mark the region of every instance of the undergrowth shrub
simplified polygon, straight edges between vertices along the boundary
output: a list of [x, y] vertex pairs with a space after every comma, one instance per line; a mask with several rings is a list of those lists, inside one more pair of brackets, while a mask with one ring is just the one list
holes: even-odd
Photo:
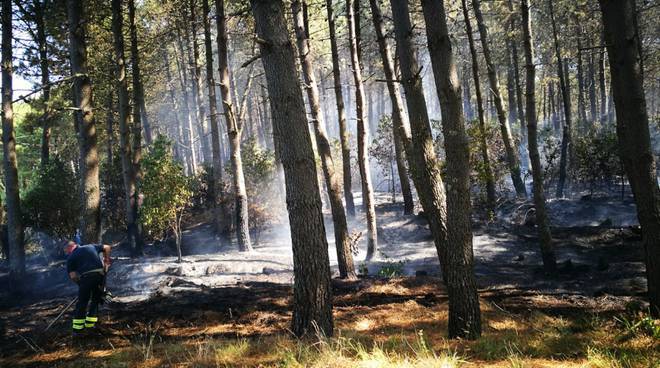
[[35, 179], [22, 197], [22, 209], [23, 223], [27, 226], [43, 231], [55, 237], [68, 237], [74, 234], [78, 223], [80, 211], [79, 190], [78, 180], [70, 167], [57, 157], [51, 157], [49, 161], [39, 169]]

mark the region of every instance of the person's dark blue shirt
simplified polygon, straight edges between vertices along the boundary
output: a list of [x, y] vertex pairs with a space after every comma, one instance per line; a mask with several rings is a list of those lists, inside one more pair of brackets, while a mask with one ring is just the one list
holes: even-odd
[[89, 271], [103, 268], [103, 264], [99, 255], [99, 254], [103, 252], [103, 245], [90, 244], [76, 247], [67, 259], [67, 273], [75, 272], [81, 275]]

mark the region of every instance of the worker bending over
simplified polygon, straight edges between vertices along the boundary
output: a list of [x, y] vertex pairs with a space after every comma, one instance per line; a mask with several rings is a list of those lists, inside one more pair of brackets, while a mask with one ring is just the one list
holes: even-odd
[[[104, 288], [104, 279], [111, 262], [110, 256], [112, 248], [108, 245], [99, 245], [93, 244], [80, 246], [73, 241], [69, 241], [65, 246], [64, 250], [67, 255], [67, 271], [70, 278], [73, 282], [77, 283], [79, 288], [78, 295], [78, 299], [73, 319], [72, 329], [74, 334], [80, 333], [85, 328], [94, 328], [98, 318], [98, 306], [103, 296]], [[103, 260], [99, 257], [102, 252]]]

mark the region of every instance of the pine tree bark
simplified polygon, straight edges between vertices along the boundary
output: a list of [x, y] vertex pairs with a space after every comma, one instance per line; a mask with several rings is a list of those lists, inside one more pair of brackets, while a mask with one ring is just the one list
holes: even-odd
[[153, 140], [152, 129], [147, 114], [140, 65], [140, 59], [138, 43], [137, 26], [135, 19], [135, 4], [134, 0], [129, 0], [128, 4], [129, 16], [129, 24], [131, 44], [131, 59], [133, 78], [133, 87], [134, 109], [133, 120], [135, 124], [142, 124], [143, 134], [146, 145], [150, 145]]
[[46, 2], [39, 1], [32, 2], [34, 9], [37, 42], [39, 57], [39, 64], [41, 75], [41, 82], [43, 97], [44, 111], [40, 119], [42, 126], [41, 153], [41, 164], [44, 165], [49, 162], [50, 154], [50, 141], [51, 133], [50, 120], [52, 119], [53, 111], [50, 102], [51, 87], [50, 84], [50, 71], [48, 55], [48, 46], [45, 25]]
[[570, 164], [570, 159], [574, 156], [570, 153], [572, 150], [572, 123], [571, 102], [569, 94], [569, 88], [562, 65], [562, 58], [554, 12], [553, 0], [548, 1], [552, 26], [555, 54], [557, 66], [557, 72], [559, 79], [561, 94], [564, 110], [565, 119], [562, 136], [560, 162], [560, 171], [556, 194], [557, 197], [563, 197], [565, 184], [567, 179], [567, 168]]
[[67, 7], [69, 30], [71, 72], [74, 77], [73, 83], [75, 115], [80, 149], [81, 199], [82, 209], [80, 226], [83, 243], [97, 243], [100, 239], [100, 195], [99, 172], [99, 160], [97, 146], [96, 126], [93, 114], [92, 85], [88, 72], [87, 59], [86, 34], [84, 24], [83, 6], [81, 2], [73, 0], [67, 0]]
[[393, 129], [394, 147], [398, 173], [402, 194], [404, 201], [404, 214], [408, 215], [413, 214], [414, 206], [408, 171], [403, 143], [400, 133], [404, 124], [409, 129], [409, 123], [407, 115], [403, 109], [404, 105], [396, 75], [395, 76], [392, 53], [385, 37], [385, 30], [382, 13], [380, 6], [377, 0], [369, 0], [372, 13], [373, 24], [375, 29], [389, 96], [391, 101]]
[[523, 198], [527, 196], [526, 188], [521, 176], [520, 160], [511, 135], [511, 130], [509, 125], [507, 119], [501, 96], [497, 74], [491, 57], [488, 32], [486, 28], [480, 7], [480, 0], [472, 0], [473, 7], [479, 31], [482, 48], [487, 69], [489, 82], [500, 128], [502, 138], [505, 148], [507, 163], [510, 173], [517, 195]]
[[25, 251], [23, 241], [23, 229], [21, 221], [21, 208], [20, 204], [16, 148], [16, 143], [14, 127], [12, 98], [13, 90], [13, 55], [12, 0], [2, 0], [2, 49], [1, 53], [2, 95], [2, 127], [3, 149], [3, 165], [5, 181], [5, 191], [6, 197], [8, 254], [11, 285], [20, 284], [25, 273]]
[[306, 3], [294, 0], [291, 5], [297, 42], [297, 47], [304, 78], [308, 100], [310, 106], [317, 147], [326, 184], [332, 214], [338, 263], [341, 278], [355, 279], [356, 275], [353, 261], [346, 217], [341, 197], [341, 184], [339, 176], [336, 172], [330, 148], [330, 143], [325, 130], [324, 118], [321, 110], [319, 94], [311, 58], [311, 52], [302, 10]]
[[148, 124], [142, 121], [143, 116], [142, 114], [144, 102], [144, 96], [141, 79], [137, 32], [135, 20], [135, 9], [134, 0], [129, 0], [128, 7], [129, 22], [131, 46], [132, 82], [133, 105], [132, 108], [132, 157], [133, 174], [136, 188], [133, 192], [133, 197], [131, 200], [132, 212], [134, 220], [128, 229], [129, 242], [132, 247], [134, 257], [139, 256], [143, 254], [143, 248], [142, 227], [138, 220], [139, 208], [140, 208], [139, 191], [140, 183], [142, 179], [142, 172], [141, 167], [143, 136], [143, 128], [149, 128]]
[[130, 110], [128, 86], [128, 82], [126, 70], [125, 48], [123, 34], [123, 23], [122, 0], [112, 0], [112, 27], [115, 65], [116, 71], [119, 117], [119, 138], [120, 152], [125, 198], [127, 231], [130, 248], [135, 255], [137, 252], [138, 241], [136, 237], [137, 221], [137, 206], [135, 205], [137, 185], [136, 180], [136, 173], [133, 166], [130, 127]]
[[230, 88], [229, 70], [228, 61], [228, 41], [226, 23], [226, 19], [224, 9], [224, 0], [216, 0], [217, 15], [216, 19], [218, 32], [217, 42], [219, 63], [220, 89], [230, 148], [230, 157], [232, 166], [233, 178], [233, 185], [235, 193], [236, 217], [236, 235], [240, 251], [251, 251], [252, 249], [249, 231], [248, 201], [243, 169], [240, 141], [242, 130], [242, 123], [243, 119], [237, 119], [232, 102], [232, 94]]
[[642, 57], [640, 50], [640, 38], [635, 26], [637, 14], [633, 0], [600, 0], [611, 76], [613, 96], [616, 107], [617, 132], [621, 157], [635, 198], [638, 218], [642, 229], [642, 237], [644, 245], [649, 298], [651, 315], [656, 318], [660, 317], [660, 190], [657, 183], [656, 166], [651, 148], [648, 117], [644, 87]]
[[445, 150], [447, 159], [446, 165], [447, 195], [447, 268], [445, 273], [449, 304], [448, 334], [450, 338], [458, 338], [477, 339], [481, 333], [481, 319], [478, 294], [474, 271], [471, 223], [469, 143], [465, 128], [462, 104], [461, 89], [456, 68], [457, 68], [447, 25], [444, 1], [430, 0], [421, 0], [425, 21], [429, 52], [434, 73], [436, 87], [440, 103]]
[[367, 229], [367, 252], [366, 259], [369, 260], [376, 256], [378, 249], [376, 219], [373, 188], [371, 180], [369, 160], [367, 149], [369, 143], [368, 136], [368, 123], [366, 113], [366, 103], [364, 87], [362, 77], [362, 68], [360, 58], [360, 50], [359, 41], [357, 33], [356, 20], [359, 14], [355, 13], [355, 0], [347, 0], [346, 5], [347, 14], [351, 63], [353, 71], [353, 78], [355, 85], [357, 131], [358, 153], [357, 158], [361, 179], [363, 206], [366, 213]]
[[479, 72], [478, 57], [474, 40], [467, 2], [467, 0], [462, 0], [462, 7], [472, 64], [472, 73], [475, 86], [475, 91], [478, 113], [479, 141], [479, 145], [484, 166], [484, 174], [485, 178], [487, 202], [490, 209], [494, 209], [496, 202], [496, 195], [495, 184], [487, 141], [486, 138], [487, 134], [484, 107]]
[[342, 155], [342, 169], [344, 196], [347, 214], [351, 217], [355, 217], [355, 209], [354, 200], [352, 192], [352, 186], [350, 154], [350, 144], [347, 123], [346, 110], [344, 104], [342, 88], [340, 67], [336, 33], [335, 17], [332, 0], [326, 0], [326, 5], [330, 39], [335, 98], [337, 110], [339, 132]]
[[552, 239], [547, 212], [544, 188], [543, 170], [539, 154], [538, 141], [536, 106], [535, 83], [535, 72], [533, 41], [529, 5], [529, 0], [521, 0], [521, 6], [526, 75], [526, 116], [528, 135], [528, 148], [532, 172], [533, 182], [533, 198], [536, 212], [535, 215], [539, 241], [544, 268], [545, 272], [552, 272], [556, 270], [556, 260], [552, 244]]
[[446, 216], [446, 197], [444, 185], [441, 175], [441, 164], [435, 152], [421, 76], [418, 72], [420, 70], [413, 46], [413, 36], [407, 1], [403, 0], [395, 0], [391, 2], [397, 45], [397, 52], [401, 74], [402, 83], [406, 96], [406, 101], [410, 123], [410, 132], [404, 127], [400, 128], [411, 170], [413, 182], [417, 191], [421, 205], [427, 218], [437, 251], [443, 275], [446, 283], [446, 259], [447, 239]]
[[308, 129], [305, 108], [295, 63], [294, 50], [287, 31], [284, 6], [281, 0], [251, 0], [252, 11], [254, 15], [256, 32], [259, 39], [260, 53], [265, 72], [270, 100], [275, 145], [284, 170], [286, 189], [286, 199], [291, 230], [294, 265], [294, 285], [292, 330], [295, 335], [302, 336], [318, 332], [326, 336], [331, 336], [333, 332], [333, 323], [329, 259], [319, 189], [314, 179], [317, 175], [311, 138]]

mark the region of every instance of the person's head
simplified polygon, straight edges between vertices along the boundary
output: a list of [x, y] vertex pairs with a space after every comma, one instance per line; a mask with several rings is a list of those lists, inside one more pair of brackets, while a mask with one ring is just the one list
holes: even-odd
[[64, 252], [67, 256], [71, 254], [75, 249], [78, 246], [77, 243], [71, 240], [70, 240], [66, 242], [63, 248], [64, 248]]

